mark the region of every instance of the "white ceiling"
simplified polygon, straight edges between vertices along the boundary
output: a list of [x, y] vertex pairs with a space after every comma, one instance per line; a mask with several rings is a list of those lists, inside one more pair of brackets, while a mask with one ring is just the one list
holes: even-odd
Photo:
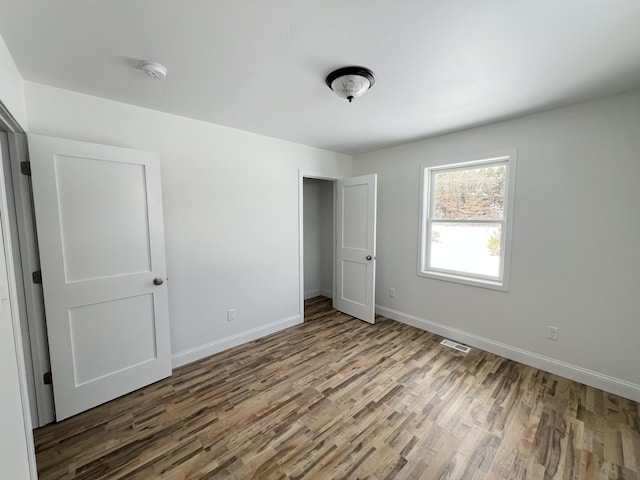
[[[0, 0], [0, 31], [24, 79], [345, 153], [355, 154], [463, 128], [626, 91], [640, 87], [640, 0], [117, 0]], [[377, 82], [367, 94], [350, 104], [334, 95], [323, 82], [332, 69], [349, 65], [361, 65], [373, 69]], [[147, 78], [137, 67], [142, 59], [162, 62], [170, 71], [164, 82]]]

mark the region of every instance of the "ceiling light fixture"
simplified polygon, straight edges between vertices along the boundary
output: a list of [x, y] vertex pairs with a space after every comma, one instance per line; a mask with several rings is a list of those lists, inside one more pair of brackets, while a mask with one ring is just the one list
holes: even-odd
[[369, 69], [363, 67], [353, 66], [338, 69], [332, 72], [327, 76], [326, 81], [327, 86], [336, 93], [339, 97], [347, 99], [351, 103], [353, 99], [362, 96], [375, 82], [375, 78], [373, 72]]
[[164, 79], [167, 74], [167, 69], [162, 65], [158, 63], [154, 62], [142, 62], [141, 69], [151, 77], [155, 79]]

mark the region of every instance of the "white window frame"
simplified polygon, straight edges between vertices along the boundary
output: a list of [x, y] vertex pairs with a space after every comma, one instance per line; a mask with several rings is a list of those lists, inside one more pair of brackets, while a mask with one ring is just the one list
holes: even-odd
[[[509, 291], [510, 265], [515, 188], [515, 178], [517, 150], [509, 149], [494, 153], [421, 165], [420, 170], [420, 197], [421, 195], [418, 264], [418, 276], [475, 286], [504, 291]], [[451, 223], [484, 223], [501, 224], [501, 251], [499, 273], [498, 278], [485, 276], [478, 274], [438, 269], [427, 267], [431, 242], [431, 232], [430, 225], [432, 221], [442, 222], [442, 219], [430, 219], [430, 209], [433, 186], [433, 172], [463, 170], [496, 163], [506, 164], [505, 196], [503, 210], [504, 218], [500, 220], [456, 220]]]

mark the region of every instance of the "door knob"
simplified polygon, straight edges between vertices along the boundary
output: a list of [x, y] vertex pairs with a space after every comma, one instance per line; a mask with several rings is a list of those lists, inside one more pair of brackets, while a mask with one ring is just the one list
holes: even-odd
[[372, 260], [372, 256], [371, 255], [367, 255], [366, 257], [366, 261], [367, 259], [368, 261]]
[[154, 285], [158, 286], [163, 284], [163, 279], [159, 277], [158, 277], [153, 280]]

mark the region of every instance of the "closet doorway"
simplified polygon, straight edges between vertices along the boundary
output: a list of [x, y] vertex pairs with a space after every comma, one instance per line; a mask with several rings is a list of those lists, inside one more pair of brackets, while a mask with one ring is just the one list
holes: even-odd
[[322, 179], [304, 177], [303, 182], [303, 278], [303, 290], [304, 300], [320, 296], [333, 298], [334, 292], [334, 230], [335, 226], [334, 217], [334, 211], [335, 181]]

